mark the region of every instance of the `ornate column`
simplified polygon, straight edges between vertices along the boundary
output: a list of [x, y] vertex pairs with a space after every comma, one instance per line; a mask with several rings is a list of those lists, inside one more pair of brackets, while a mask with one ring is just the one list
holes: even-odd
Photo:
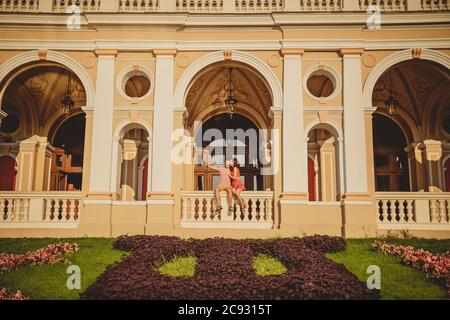
[[96, 54], [98, 58], [95, 103], [93, 114], [92, 145], [90, 176], [90, 193], [98, 193], [109, 194], [111, 170], [112, 137], [113, 125], [113, 113], [115, 73], [115, 59], [117, 55], [117, 50], [96, 50]]
[[21, 142], [20, 143], [18, 155], [16, 160], [18, 164], [18, 168], [16, 186], [16, 191], [25, 192], [33, 191], [34, 186], [34, 182], [36, 151], [39, 144], [37, 136], [34, 136]]
[[432, 192], [440, 192], [445, 189], [444, 184], [444, 173], [441, 164], [443, 151], [442, 150], [442, 142], [434, 140], [425, 140], [423, 143], [425, 147], [424, 153], [426, 162], [427, 182], [427, 191]]
[[172, 135], [174, 124], [173, 96], [174, 92], [174, 58], [177, 52], [176, 50], [154, 50], [156, 61], [155, 84], [153, 122], [153, 142], [152, 153], [152, 168], [151, 191], [147, 201], [148, 205], [148, 214], [146, 230], [146, 234], [165, 233], [173, 233], [174, 198], [172, 186], [173, 180], [173, 163], [171, 158], [172, 146]]
[[412, 143], [405, 148], [408, 158], [409, 175], [411, 191], [425, 191], [426, 189], [427, 181], [425, 171], [425, 158], [424, 154], [425, 146], [421, 143]]
[[343, 49], [339, 51], [343, 61], [343, 98], [344, 120], [344, 153], [345, 191], [342, 202], [344, 219], [342, 231], [344, 236], [349, 237], [367, 236], [375, 234], [377, 228], [374, 210], [375, 210], [373, 198], [368, 191], [368, 182], [367, 155], [370, 152], [366, 138], [365, 118], [362, 97], [363, 97], [361, 61], [361, 56], [364, 49]]
[[284, 95], [282, 134], [283, 174], [283, 185], [282, 192], [284, 198], [296, 198], [296, 200], [307, 200], [308, 192], [307, 143], [304, 138], [304, 117], [302, 81], [302, 56], [305, 50], [284, 49], [282, 53], [284, 57], [284, 79], [283, 83]]
[[[80, 226], [80, 232], [91, 236], [108, 237], [112, 235], [111, 221], [112, 199], [112, 194], [110, 190], [111, 172], [111, 162], [113, 126], [115, 70], [116, 57], [119, 52], [116, 50], [95, 50], [98, 60], [95, 98], [92, 116], [91, 155], [89, 170], [89, 190], [84, 201], [84, 208]], [[87, 131], [90, 123], [88, 117], [87, 126]]]

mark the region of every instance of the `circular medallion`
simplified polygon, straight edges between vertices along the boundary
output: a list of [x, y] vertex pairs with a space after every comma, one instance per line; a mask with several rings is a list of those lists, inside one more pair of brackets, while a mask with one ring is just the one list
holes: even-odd
[[90, 55], [86, 55], [83, 59], [83, 64], [86, 68], [90, 69], [94, 67], [96, 64], [96, 59], [94, 55], [92, 54], [88, 54]]
[[278, 67], [280, 65], [281, 61], [281, 59], [279, 55], [274, 54], [270, 56], [269, 56], [267, 60], [267, 63], [272, 67]]
[[180, 55], [176, 57], [176, 62], [177, 64], [180, 68], [184, 68], [188, 66], [189, 64], [189, 57], [184, 55]]
[[376, 63], [376, 57], [374, 55], [370, 54], [366, 54], [364, 55], [363, 56], [363, 64], [367, 67], [373, 67]]

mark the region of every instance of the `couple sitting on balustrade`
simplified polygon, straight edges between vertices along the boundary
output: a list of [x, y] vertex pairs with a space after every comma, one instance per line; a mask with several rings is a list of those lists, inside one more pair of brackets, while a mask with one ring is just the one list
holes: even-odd
[[228, 214], [230, 216], [233, 212], [233, 197], [236, 199], [241, 209], [245, 208], [246, 204], [240, 196], [241, 192], [245, 190], [245, 186], [240, 180], [240, 175], [239, 164], [236, 158], [231, 161], [226, 161], [225, 167], [219, 167], [211, 166], [206, 163], [208, 167], [219, 172], [220, 176], [220, 182], [218, 186], [214, 189], [215, 212], [219, 214], [222, 209], [220, 194], [223, 190], [227, 192]]

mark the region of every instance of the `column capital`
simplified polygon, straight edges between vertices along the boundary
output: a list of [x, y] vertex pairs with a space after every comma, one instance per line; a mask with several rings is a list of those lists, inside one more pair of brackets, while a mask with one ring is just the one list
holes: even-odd
[[112, 56], [116, 57], [118, 54], [118, 50], [116, 49], [96, 49], [94, 52], [97, 57], [100, 56]]
[[364, 49], [362, 48], [344, 48], [339, 50], [339, 55], [342, 57], [346, 55], [362, 55], [364, 53]]
[[176, 56], [178, 52], [178, 50], [176, 49], [154, 49], [153, 52], [154, 56]]
[[285, 48], [280, 50], [280, 54], [283, 56], [288, 56], [297, 55], [303, 56], [305, 51], [304, 49], [292, 48]]

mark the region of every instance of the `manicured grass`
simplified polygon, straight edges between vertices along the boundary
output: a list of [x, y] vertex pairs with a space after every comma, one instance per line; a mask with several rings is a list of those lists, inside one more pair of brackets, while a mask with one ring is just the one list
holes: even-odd
[[197, 258], [192, 256], [186, 257], [175, 257], [169, 261], [162, 263], [163, 264], [156, 269], [162, 274], [171, 277], [190, 277], [194, 276], [197, 263]]
[[[106, 267], [120, 260], [125, 253], [112, 248], [113, 239], [84, 238], [82, 239], [0, 239], [0, 252], [22, 253], [39, 249], [50, 243], [66, 242], [78, 244], [80, 248], [78, 252], [68, 257], [71, 263], [81, 268], [81, 290], [69, 290], [66, 286], [66, 282], [69, 276], [66, 272], [68, 265], [47, 265], [28, 267], [22, 267], [16, 270], [0, 272], [0, 287], [6, 287], [13, 291], [20, 290], [27, 296], [33, 299], [78, 299], [80, 294], [104, 271]], [[375, 239], [355, 239], [347, 241], [347, 251], [327, 255], [330, 259], [343, 264], [362, 281], [366, 281], [369, 276], [366, 272], [368, 266], [377, 264], [381, 269], [381, 294], [384, 299], [446, 299], [446, 294], [444, 288], [434, 283], [418, 270], [413, 268], [402, 265], [400, 258], [386, 255], [372, 250], [371, 245]], [[158, 271], [171, 277], [194, 276], [197, 263], [197, 259], [191, 255], [187, 257], [177, 257], [158, 266]], [[442, 253], [450, 250], [450, 240], [437, 240], [386, 238], [387, 242], [398, 245], [409, 245], [427, 250], [434, 253]], [[261, 276], [270, 275], [280, 275], [287, 271], [285, 266], [275, 258], [265, 255], [258, 255], [253, 258], [253, 266], [257, 274]]]
[[[381, 273], [381, 294], [383, 299], [392, 300], [396, 299], [411, 300], [427, 300], [446, 299], [446, 293], [443, 287], [432, 282], [432, 280], [426, 278], [425, 274], [416, 269], [402, 265], [401, 258], [382, 254], [383, 253], [373, 251], [371, 245], [375, 239], [353, 239], [347, 241], [347, 251], [331, 254], [327, 254], [327, 257], [337, 262], [345, 265], [347, 269], [353, 273], [362, 281], [366, 281], [370, 274], [365, 273], [370, 265], [376, 265], [380, 267]], [[390, 243], [401, 245], [411, 245], [419, 248], [423, 248], [436, 253], [444, 252], [450, 248], [448, 240], [399, 239], [397, 238], [383, 239]]]
[[259, 254], [253, 258], [253, 267], [255, 270], [256, 274], [260, 276], [281, 275], [287, 272], [287, 268], [277, 259], [271, 256], [264, 254]]
[[77, 243], [80, 247], [79, 251], [68, 257], [71, 264], [79, 266], [81, 270], [81, 290], [69, 290], [66, 285], [67, 280], [70, 275], [66, 273], [68, 265], [56, 264], [58, 265], [44, 265], [28, 267], [21, 267], [13, 271], [0, 271], [0, 287], [5, 287], [13, 291], [20, 290], [24, 294], [32, 299], [56, 299], [60, 300], [73, 299], [78, 299], [80, 294], [105, 270], [106, 266], [110, 265], [120, 260], [124, 253], [112, 248], [113, 239], [90, 239], [85, 238], [81, 239], [0, 239], [0, 252], [23, 253], [39, 249], [50, 243], [57, 243], [62, 242]]

